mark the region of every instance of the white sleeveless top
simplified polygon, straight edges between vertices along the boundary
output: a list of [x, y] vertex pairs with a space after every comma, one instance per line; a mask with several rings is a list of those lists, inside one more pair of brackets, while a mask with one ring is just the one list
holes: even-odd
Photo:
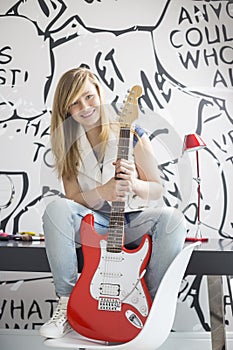
[[[118, 140], [118, 136], [115, 132], [111, 131], [109, 136], [109, 140], [106, 147], [105, 155], [102, 166], [98, 162], [93, 150], [86, 136], [85, 131], [81, 125], [79, 125], [78, 137], [78, 141], [79, 151], [81, 156], [82, 162], [80, 162], [78, 174], [78, 182], [82, 191], [84, 192], [92, 189], [105, 183], [115, 176], [115, 168], [112, 163], [117, 160]], [[139, 197], [135, 195], [130, 195], [127, 202], [125, 204], [125, 212], [129, 212], [142, 210], [149, 206], [150, 202], [143, 200]], [[133, 151], [132, 142], [130, 142], [131, 145], [129, 153], [129, 159], [133, 159]], [[110, 206], [111, 206], [111, 202], [108, 202]]]

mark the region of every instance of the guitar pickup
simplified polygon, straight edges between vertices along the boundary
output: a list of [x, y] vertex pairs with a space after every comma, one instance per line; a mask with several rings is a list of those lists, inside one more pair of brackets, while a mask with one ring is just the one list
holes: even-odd
[[106, 295], [111, 297], [115, 297], [120, 295], [120, 285], [118, 284], [105, 283], [101, 283], [100, 288], [100, 294], [102, 295]]

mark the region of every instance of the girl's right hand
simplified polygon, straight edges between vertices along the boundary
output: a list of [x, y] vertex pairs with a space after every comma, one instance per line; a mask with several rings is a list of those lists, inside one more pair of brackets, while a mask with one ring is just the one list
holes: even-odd
[[121, 201], [125, 202], [126, 201], [129, 194], [132, 190], [132, 186], [130, 181], [126, 180], [116, 180], [115, 178], [111, 178], [108, 182], [101, 186], [97, 188], [98, 191], [102, 199], [113, 202], [114, 201]]

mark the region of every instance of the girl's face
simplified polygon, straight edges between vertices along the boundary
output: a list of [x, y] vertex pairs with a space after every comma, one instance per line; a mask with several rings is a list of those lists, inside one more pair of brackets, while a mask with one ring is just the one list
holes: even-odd
[[74, 120], [82, 124], [85, 129], [96, 126], [100, 124], [100, 98], [96, 86], [88, 80], [85, 85], [83, 92], [71, 105], [69, 111]]

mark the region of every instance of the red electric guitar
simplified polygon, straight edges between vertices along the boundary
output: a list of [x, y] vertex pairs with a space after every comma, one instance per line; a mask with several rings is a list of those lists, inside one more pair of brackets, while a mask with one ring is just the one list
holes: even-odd
[[[124, 216], [125, 202], [113, 201], [110, 216], [109, 232], [103, 236], [98, 234], [94, 229], [94, 218], [92, 214], [86, 215], [82, 221], [80, 229], [80, 236], [84, 259], [84, 264], [82, 272], [70, 296], [67, 312], [69, 322], [73, 329], [85, 337], [112, 342], [125, 342], [134, 338], [141, 330], [148, 316], [152, 302], [143, 277], [151, 252], [151, 239], [149, 235], [144, 235], [140, 246], [133, 250], [129, 250], [124, 247]], [[117, 159], [128, 159], [131, 123], [138, 117], [137, 99], [141, 94], [142, 90], [140, 86], [134, 86], [131, 90], [120, 116], [120, 132]]]

